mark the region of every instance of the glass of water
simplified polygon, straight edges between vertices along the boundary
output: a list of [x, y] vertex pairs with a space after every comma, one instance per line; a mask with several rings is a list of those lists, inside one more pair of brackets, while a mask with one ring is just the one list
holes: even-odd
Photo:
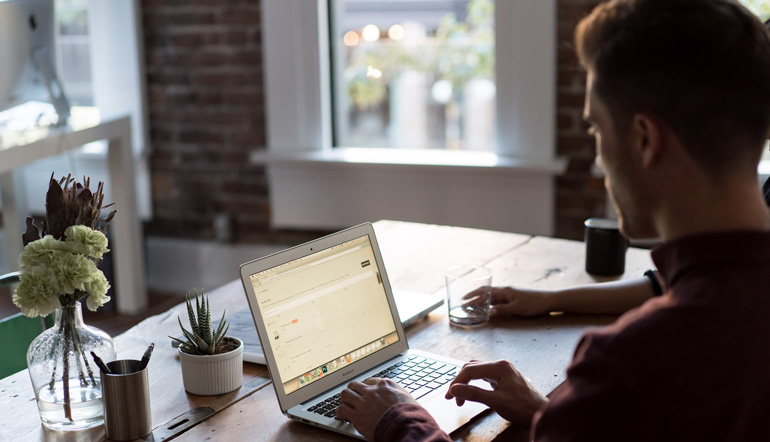
[[460, 265], [449, 268], [445, 271], [447, 294], [447, 303], [450, 323], [461, 325], [480, 325], [486, 323], [489, 319], [489, 313], [491, 297], [492, 271], [487, 268], [475, 265]]

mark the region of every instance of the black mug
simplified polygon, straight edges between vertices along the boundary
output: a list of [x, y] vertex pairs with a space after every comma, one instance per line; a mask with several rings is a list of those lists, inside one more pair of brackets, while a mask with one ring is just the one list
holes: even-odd
[[622, 275], [625, 270], [625, 256], [629, 241], [620, 233], [617, 219], [601, 218], [590, 218], [585, 221], [585, 233], [584, 238], [586, 246], [586, 252], [585, 269], [587, 273], [600, 276], [615, 276]]

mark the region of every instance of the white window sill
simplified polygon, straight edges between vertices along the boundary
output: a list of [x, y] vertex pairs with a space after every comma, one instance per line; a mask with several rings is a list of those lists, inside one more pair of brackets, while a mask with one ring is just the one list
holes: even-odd
[[423, 151], [345, 148], [323, 151], [289, 152], [253, 152], [250, 159], [252, 164], [266, 165], [270, 185], [271, 223], [274, 228], [338, 229], [366, 221], [390, 219], [546, 235], [554, 234], [554, 177], [565, 172], [567, 160], [561, 159], [540, 163], [509, 158], [483, 152]]
[[760, 162], [758, 170], [758, 171], [760, 178], [760, 182], [763, 183], [769, 178], [770, 178], [770, 160], [764, 160]]
[[374, 148], [336, 148], [323, 150], [286, 152], [255, 151], [250, 154], [250, 163], [263, 165], [284, 164], [342, 165], [357, 168], [368, 166], [380, 166], [395, 170], [450, 170], [483, 171], [487, 174], [491, 171], [555, 176], [565, 173], [567, 165], [567, 158], [557, 158], [548, 162], [537, 162], [508, 157], [489, 152], [429, 150]]

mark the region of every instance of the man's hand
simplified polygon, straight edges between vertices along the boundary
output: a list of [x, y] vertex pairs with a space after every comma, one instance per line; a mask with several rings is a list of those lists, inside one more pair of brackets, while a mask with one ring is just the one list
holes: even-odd
[[340, 397], [341, 404], [337, 409], [337, 416], [353, 424], [356, 429], [369, 440], [373, 439], [375, 428], [387, 410], [394, 405], [401, 403], [417, 403], [409, 393], [390, 379], [372, 378], [363, 383], [355, 381], [350, 383], [347, 389], [343, 390]]
[[[529, 428], [535, 412], [547, 401], [515, 368], [510, 362], [501, 360], [493, 362], [471, 362], [465, 365], [451, 384], [446, 396], [447, 400], [454, 397], [459, 407], [466, 401], [480, 402], [488, 406], [502, 417], [511, 422]], [[471, 381], [477, 379], [485, 380], [494, 388], [490, 391], [470, 385]]]
[[548, 313], [550, 310], [550, 299], [546, 292], [524, 289], [519, 289], [511, 287], [485, 287], [471, 292], [463, 297], [471, 302], [479, 298], [482, 293], [476, 293], [483, 289], [484, 292], [491, 291], [491, 301], [490, 316], [535, 316]]

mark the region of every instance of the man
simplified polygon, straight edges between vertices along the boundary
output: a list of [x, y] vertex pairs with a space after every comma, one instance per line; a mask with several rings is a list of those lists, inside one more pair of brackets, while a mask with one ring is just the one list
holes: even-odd
[[[618, 212], [623, 233], [631, 238], [661, 237], [663, 244], [652, 252], [667, 292], [623, 316], [610, 326], [586, 333], [579, 343], [565, 381], [548, 399], [541, 396], [509, 362], [468, 363], [454, 380], [448, 394], [460, 405], [466, 400], [483, 402], [510, 422], [530, 427], [535, 441], [753, 441], [770, 440], [770, 320], [770, 215], [760, 192], [756, 170], [766, 136], [770, 133], [770, 37], [759, 21], [733, 0], [616, 0], [600, 5], [579, 25], [576, 34], [577, 53], [588, 74], [585, 118], [596, 138], [597, 161], [606, 172], [605, 184]], [[343, 393], [337, 415], [353, 423], [362, 434], [373, 440], [450, 440], [408, 394], [389, 380], [373, 379], [365, 384], [354, 382]], [[494, 390], [488, 392], [467, 384], [474, 379], [488, 379]]]

